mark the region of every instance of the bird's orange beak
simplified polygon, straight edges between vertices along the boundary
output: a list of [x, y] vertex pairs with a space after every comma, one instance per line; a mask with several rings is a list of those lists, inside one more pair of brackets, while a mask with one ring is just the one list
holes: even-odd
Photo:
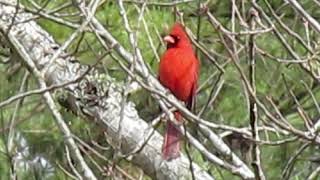
[[174, 44], [175, 42], [175, 40], [172, 36], [168, 35], [164, 37], [163, 40], [168, 43], [170, 44]]

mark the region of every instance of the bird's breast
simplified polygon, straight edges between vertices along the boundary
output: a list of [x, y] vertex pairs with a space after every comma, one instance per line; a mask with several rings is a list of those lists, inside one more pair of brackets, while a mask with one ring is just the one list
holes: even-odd
[[178, 99], [183, 101], [187, 101], [190, 96], [192, 92], [192, 89], [196, 81], [198, 64], [197, 60], [194, 55], [189, 53], [176, 51], [167, 51], [161, 59], [159, 70], [159, 79], [163, 86], [169, 89]]

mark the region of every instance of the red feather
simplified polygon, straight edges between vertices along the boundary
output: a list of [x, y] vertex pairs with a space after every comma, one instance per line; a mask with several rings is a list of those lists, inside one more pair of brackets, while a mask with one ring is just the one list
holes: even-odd
[[[186, 103], [187, 106], [190, 110], [196, 94], [199, 67], [199, 63], [192, 48], [192, 45], [188, 37], [181, 24], [176, 23], [173, 27], [169, 35], [163, 39], [168, 43], [166, 52], [163, 55], [160, 62], [159, 71], [159, 79], [162, 85], [169, 89], [176, 97], [178, 99]], [[178, 157], [180, 153], [180, 141], [181, 133], [175, 127], [172, 123], [168, 121], [166, 131], [162, 152], [163, 158], [167, 160], [174, 159]], [[176, 111], [174, 114], [177, 121], [181, 121], [182, 123], [182, 118], [180, 112]]]

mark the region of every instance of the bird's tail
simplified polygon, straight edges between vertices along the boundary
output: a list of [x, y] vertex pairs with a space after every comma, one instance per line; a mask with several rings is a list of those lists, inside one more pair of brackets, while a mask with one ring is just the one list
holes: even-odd
[[[178, 130], [172, 122], [168, 121], [167, 122], [166, 131], [164, 139], [164, 141], [162, 149], [162, 153], [163, 159], [168, 160], [174, 159], [180, 156], [180, 142], [181, 134], [179, 130]], [[182, 117], [180, 113], [177, 111], [173, 113], [177, 121], [182, 121]]]

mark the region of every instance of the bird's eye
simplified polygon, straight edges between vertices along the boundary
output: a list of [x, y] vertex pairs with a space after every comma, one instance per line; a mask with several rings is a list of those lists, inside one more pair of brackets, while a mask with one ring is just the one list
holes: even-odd
[[175, 42], [178, 42], [180, 39], [180, 37], [176, 35], [169, 35], [174, 38]]
[[179, 36], [170, 34], [171, 35], [166, 36], [164, 39], [167, 43], [167, 48], [177, 47], [179, 40], [180, 42], [180, 38]]

